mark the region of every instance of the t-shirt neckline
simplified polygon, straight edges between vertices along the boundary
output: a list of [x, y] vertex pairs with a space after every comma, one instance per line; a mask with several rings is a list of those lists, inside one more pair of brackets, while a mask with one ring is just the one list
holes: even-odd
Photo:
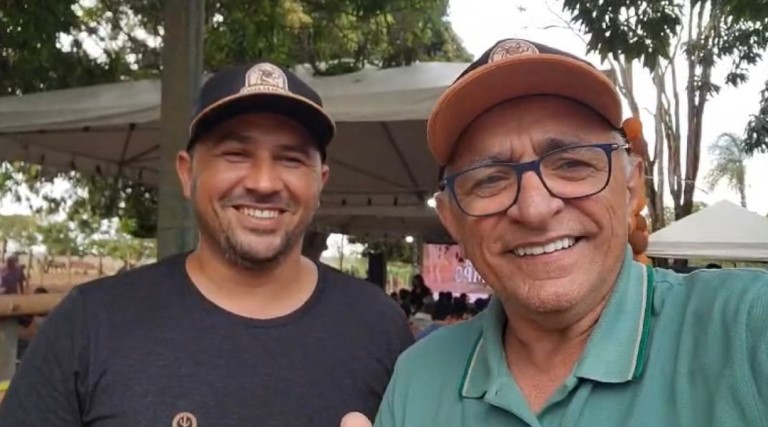
[[191, 252], [188, 252], [178, 257], [178, 262], [175, 268], [180, 271], [186, 286], [192, 297], [209, 313], [238, 323], [255, 327], [271, 328], [284, 326], [293, 323], [308, 314], [317, 304], [321, 298], [326, 286], [326, 272], [318, 262], [313, 260], [318, 272], [317, 281], [315, 288], [309, 298], [297, 309], [285, 315], [269, 319], [258, 319], [240, 315], [224, 308], [215, 303], [206, 297], [197, 287], [188, 272], [186, 266], [186, 261]]

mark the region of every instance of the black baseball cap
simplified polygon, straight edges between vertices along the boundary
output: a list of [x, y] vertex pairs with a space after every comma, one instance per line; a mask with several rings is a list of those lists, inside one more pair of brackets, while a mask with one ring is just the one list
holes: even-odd
[[614, 83], [602, 72], [586, 61], [569, 53], [531, 41], [519, 39], [504, 39], [496, 43], [462, 72], [437, 102], [429, 118], [427, 127], [429, 148], [440, 166], [445, 166], [461, 134], [475, 119], [489, 109], [504, 101], [534, 95], [556, 95], [580, 102], [593, 109], [617, 129], [622, 129], [622, 108], [621, 99]]
[[268, 62], [258, 62], [225, 69], [214, 74], [205, 82], [199, 93], [190, 127], [187, 150], [191, 149], [200, 136], [208, 132], [223, 122], [241, 114], [259, 112], [278, 114], [294, 119], [306, 128], [315, 139], [323, 159], [325, 159], [325, 150], [335, 135], [336, 127], [334, 122], [323, 108], [320, 95], [290, 70]]

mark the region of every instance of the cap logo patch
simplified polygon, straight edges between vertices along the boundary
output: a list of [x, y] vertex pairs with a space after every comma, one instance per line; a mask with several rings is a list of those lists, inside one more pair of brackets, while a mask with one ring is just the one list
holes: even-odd
[[245, 76], [245, 84], [239, 93], [264, 92], [284, 92], [288, 91], [288, 84], [286, 74], [278, 67], [268, 63], [261, 63], [255, 65], [248, 70]]
[[511, 57], [528, 54], [538, 54], [539, 52], [537, 48], [529, 42], [522, 40], [506, 40], [501, 42], [494, 48], [490, 54], [488, 63], [491, 63], [507, 59]]

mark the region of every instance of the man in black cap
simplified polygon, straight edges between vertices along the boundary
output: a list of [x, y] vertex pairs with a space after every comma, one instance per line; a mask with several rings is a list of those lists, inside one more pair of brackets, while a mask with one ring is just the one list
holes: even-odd
[[186, 197], [191, 201], [199, 227], [199, 245], [192, 253], [173, 256], [152, 265], [76, 287], [52, 313], [28, 351], [0, 409], [0, 426], [77, 426], [268, 427], [337, 425], [345, 413], [355, 410], [374, 416], [398, 356], [413, 340], [402, 312], [379, 288], [335, 271], [300, 255], [303, 236], [317, 208], [329, 171], [324, 154], [336, 127], [322, 107], [320, 96], [288, 70], [264, 62], [218, 72], [205, 83], [191, 124], [189, 146], [177, 156], [177, 171]]

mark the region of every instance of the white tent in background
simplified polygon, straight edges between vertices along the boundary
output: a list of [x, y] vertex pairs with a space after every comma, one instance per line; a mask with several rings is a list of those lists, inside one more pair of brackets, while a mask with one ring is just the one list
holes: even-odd
[[[439, 96], [467, 65], [463, 63], [419, 63], [411, 66], [388, 69], [366, 69], [355, 73], [329, 77], [303, 76], [309, 84], [321, 94], [327, 109], [338, 125], [338, 135], [329, 148], [328, 160], [332, 170], [315, 226], [320, 230], [351, 234], [395, 236], [415, 235], [434, 242], [450, 240], [433, 210], [425, 203], [437, 188], [438, 169], [426, 146], [426, 119]], [[161, 83], [158, 79], [101, 85], [0, 98], [0, 160], [19, 160], [44, 166], [46, 170], [78, 170], [86, 174], [121, 175], [153, 185], [157, 185], [159, 165]]]
[[723, 200], [690, 215], [650, 235], [647, 253], [651, 257], [684, 259], [689, 258], [736, 261], [768, 261], [768, 219], [731, 202]]

